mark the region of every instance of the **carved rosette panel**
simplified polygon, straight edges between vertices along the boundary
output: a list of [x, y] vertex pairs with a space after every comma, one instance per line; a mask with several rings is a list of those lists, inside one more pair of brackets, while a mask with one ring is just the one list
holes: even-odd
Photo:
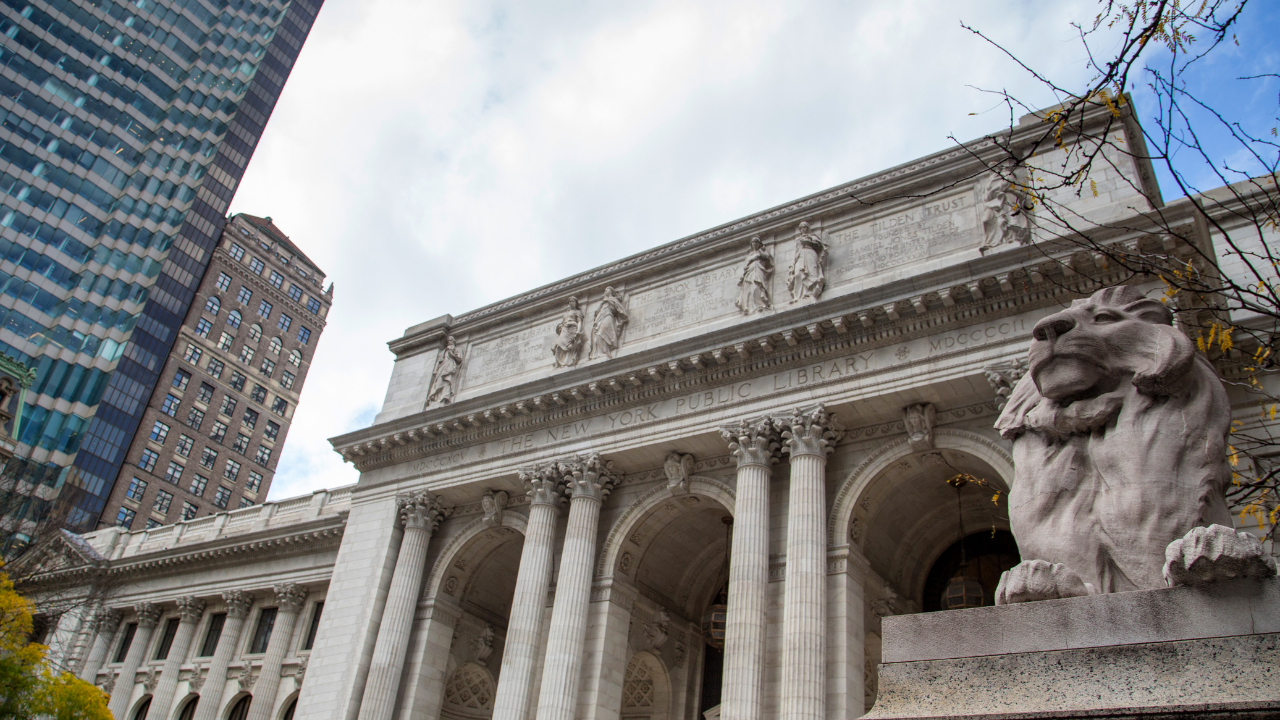
[[738, 467], [749, 465], [761, 465], [767, 467], [779, 460], [781, 446], [778, 428], [772, 418], [765, 418], [752, 423], [744, 420], [737, 426], [722, 428], [720, 432], [722, 438], [728, 442], [731, 455], [737, 462]]
[[253, 596], [237, 589], [221, 593], [226, 607], [227, 616], [230, 618], [245, 618], [248, 614], [253, 601]]
[[782, 433], [786, 449], [792, 457], [806, 454], [823, 456], [834, 449], [835, 444], [843, 437], [844, 431], [836, 416], [826, 412], [825, 407], [820, 404], [809, 411], [796, 410], [791, 416], [782, 421], [786, 425]]
[[273, 591], [280, 608], [281, 612], [290, 612], [295, 613], [301, 610], [308, 593], [307, 589], [299, 586], [295, 583], [287, 582], [273, 586]]
[[176, 602], [179, 612], [181, 620], [185, 622], [197, 622], [202, 617], [205, 607], [205, 602], [193, 596], [186, 596], [178, 598]]
[[134, 608], [138, 618], [140, 628], [150, 628], [155, 627], [161, 615], [161, 610], [157, 605], [147, 602], [137, 604]]
[[419, 491], [397, 497], [398, 520], [407, 529], [422, 529], [433, 533], [444, 518], [449, 514], [449, 510], [442, 505], [439, 497], [424, 491]]

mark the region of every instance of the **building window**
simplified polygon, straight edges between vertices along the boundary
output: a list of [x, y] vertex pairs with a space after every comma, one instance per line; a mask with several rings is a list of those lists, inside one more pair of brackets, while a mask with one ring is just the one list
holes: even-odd
[[250, 440], [249, 436], [242, 433], [238, 433], [236, 439], [233, 444], [232, 449], [236, 452], [242, 454], [246, 454]]
[[251, 431], [255, 428], [257, 422], [259, 417], [259, 413], [251, 408], [246, 410], [242, 418], [242, 425]]
[[289, 363], [295, 367], [299, 367], [302, 359], [301, 353], [296, 349], [295, 349], [290, 352], [289, 357]]
[[194, 407], [189, 410], [186, 423], [191, 427], [198, 430], [201, 426], [204, 418], [204, 412]]
[[153, 508], [157, 512], [166, 515], [170, 508], [173, 498], [173, 494], [162, 490], [157, 492]]
[[219, 486], [216, 491], [213, 500], [214, 505], [220, 508], [226, 508], [231, 495], [231, 490], [223, 486]]
[[218, 452], [212, 448], [206, 447], [202, 449], [200, 461], [201, 466], [210, 469], [212, 469], [216, 463]]
[[242, 363], [249, 364], [252, 362], [254, 355], [254, 350], [245, 344], [239, 354], [239, 359]]
[[267, 392], [264, 386], [255, 383], [255, 385], [251, 393], [252, 400], [260, 404], [264, 404], [267, 397]]
[[177, 442], [175, 450], [176, 454], [184, 457], [188, 457], [193, 446], [193, 439], [185, 434], [182, 434]]
[[185, 522], [193, 519], [197, 516], [198, 508], [196, 505], [189, 502], [183, 502], [182, 518]]
[[152, 440], [162, 444], [166, 441], [170, 428], [167, 424], [157, 421], [154, 424], [149, 437]]
[[270, 462], [272, 451], [264, 445], [259, 445], [253, 461], [265, 468]]
[[255, 274], [260, 275], [265, 268], [265, 263], [261, 260], [255, 257], [251, 257], [249, 265], [251, 271]]
[[229, 253], [234, 260], [241, 261], [244, 255], [244, 249], [236, 243], [233, 242], [230, 247]]
[[190, 373], [182, 369], [178, 369], [176, 372], [171, 384], [180, 391], [184, 391], [189, 382], [191, 376]]
[[216, 286], [219, 290], [224, 292], [228, 290], [232, 278], [224, 272], [220, 272], [216, 284]]
[[278, 289], [282, 287], [284, 277], [278, 272], [273, 270], [270, 274], [269, 281], [272, 286]]
[[238, 391], [243, 391], [247, 377], [238, 372], [233, 371], [230, 380], [232, 387]]
[[[207, 486], [208, 479], [198, 474], [196, 474], [188, 490], [194, 495], [201, 498]], [[216, 460], [216, 451], [214, 454]]]
[[141, 501], [145, 492], [147, 486], [147, 482], [135, 476], [132, 479], [126, 492], [126, 497], [135, 501]]
[[268, 421], [264, 434], [264, 438], [271, 441], [276, 441], [280, 428], [279, 424], [272, 421]]
[[292, 284], [288, 291], [288, 295], [290, 299], [296, 302], [301, 302], [302, 294], [301, 288], [295, 284]]
[[165, 399], [162, 403], [161, 412], [173, 417], [176, 417], [180, 404], [180, 398], [171, 394], [167, 394]]
[[222, 332], [217, 346], [219, 350], [225, 351], [230, 350], [234, 342], [234, 335], [226, 331]]
[[216, 613], [211, 616], [209, 625], [198, 655], [200, 657], [210, 657], [215, 653], [226, 619], [226, 613]]
[[254, 505], [254, 502], [248, 498], [242, 497], [238, 502], [238, 509], [242, 509], [250, 507]]
[[282, 397], [276, 397], [272, 404], [271, 411], [281, 417], [285, 417], [288, 409], [288, 404]]
[[138, 464], [140, 468], [148, 472], [152, 472], [159, 458], [159, 454], [150, 449], [143, 449]]
[[256, 493], [259, 491], [263, 478], [262, 474], [250, 470], [245, 489], [250, 492]]
[[211, 430], [209, 437], [217, 442], [221, 443], [224, 439], [228, 428], [225, 424], [220, 421], [215, 421]]
[[324, 606], [324, 601], [318, 601], [314, 603], [308, 631], [302, 647], [303, 650], [310, 650], [313, 648], [317, 633], [319, 623]]
[[279, 318], [277, 324], [279, 328], [283, 331], [288, 331], [292, 321], [291, 317], [289, 315], [282, 313]]
[[117, 514], [116, 521], [116, 525], [125, 529], [130, 529], [136, 515], [135, 511], [121, 506]]
[[159, 645], [154, 660], [166, 660], [179, 625], [180, 618], [169, 618], [165, 624]]
[[229, 417], [234, 416], [238, 402], [237, 398], [229, 394], [225, 394], [219, 412], [221, 414]]
[[165, 480], [170, 483], [175, 485], [179, 485], [184, 468], [181, 464], [171, 461], [166, 469]]
[[309, 344], [309, 340], [311, 336], [311, 330], [304, 326], [301, 326], [297, 338], [299, 342], [305, 345]]
[[[227, 460], [224, 470], [224, 478], [234, 482], [237, 480], [241, 465], [237, 461], [231, 460]], [[222, 506], [225, 507], [225, 501]]]
[[150, 530], [160, 527], [162, 523], [152, 518], [147, 518], [145, 525], [145, 529], [149, 531]]
[[288, 371], [282, 371], [282, 376], [280, 382], [281, 387], [285, 389], [292, 389], [294, 384], [295, 378], [294, 374]]
[[258, 620], [249, 650], [249, 654], [261, 654], [266, 652], [271, 636], [277, 612], [277, 608], [263, 608], [260, 612]]
[[207, 338], [212, 329], [212, 322], [205, 318], [201, 318], [197, 323], [195, 330], [196, 334], [202, 337]]
[[307, 299], [307, 309], [312, 313], [318, 315], [320, 311], [321, 306], [319, 301], [313, 297]]
[[188, 343], [184, 352], [183, 359], [194, 365], [197, 365], [202, 355], [202, 350], [193, 344]]
[[258, 343], [262, 336], [262, 328], [259, 324], [255, 323], [250, 327], [248, 334], [248, 339], [254, 343]]
[[267, 377], [271, 377], [275, 369], [275, 362], [268, 359], [264, 358], [259, 369], [259, 373]]
[[242, 304], [247, 306], [250, 302], [252, 297], [252, 291], [242, 285], [237, 296], [238, 301]]
[[[211, 296], [206, 300], [205, 311], [216, 317], [220, 310], [220, 299], [216, 296]], [[221, 277], [227, 277], [224, 273]]]
[[269, 349], [272, 355], [278, 356], [282, 349], [282, 340], [278, 337], [273, 337], [269, 345]]
[[206, 367], [206, 368], [210, 375], [216, 379], [220, 379], [221, 375], [224, 370], [224, 363], [211, 357]]
[[202, 382], [197, 394], [196, 399], [199, 402], [208, 404], [211, 401], [215, 388], [210, 384]]
[[238, 310], [233, 310], [229, 312], [227, 319], [227, 325], [232, 328], [237, 328], [241, 325], [242, 317]]
[[259, 315], [265, 318], [269, 318], [273, 308], [272, 304], [264, 300], [260, 302], [258, 310]]
[[138, 624], [136, 623], [130, 623], [126, 626], [123, 638], [112, 661], [115, 663], [122, 663], [127, 654], [137, 630]]

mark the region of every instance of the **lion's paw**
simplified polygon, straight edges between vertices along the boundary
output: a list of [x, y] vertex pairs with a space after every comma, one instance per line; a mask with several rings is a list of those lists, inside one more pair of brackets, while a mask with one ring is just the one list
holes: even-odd
[[1080, 576], [1065, 565], [1052, 563], [1042, 560], [1030, 560], [1021, 563], [1002, 574], [995, 596], [995, 604], [999, 605], [1082, 596], [1092, 594], [1093, 590]]
[[1275, 560], [1266, 554], [1260, 541], [1253, 535], [1215, 524], [1208, 527], [1195, 527], [1183, 537], [1173, 541], [1166, 548], [1166, 561], [1163, 572], [1166, 583], [1170, 586], [1186, 585], [1203, 586], [1217, 581], [1244, 578], [1260, 579], [1276, 575], [1277, 569]]

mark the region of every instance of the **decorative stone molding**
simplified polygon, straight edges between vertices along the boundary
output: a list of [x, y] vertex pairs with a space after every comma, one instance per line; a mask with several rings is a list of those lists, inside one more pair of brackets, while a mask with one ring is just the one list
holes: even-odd
[[202, 616], [206, 605], [204, 601], [192, 596], [179, 597], [176, 602], [181, 620], [185, 622], [197, 622]]
[[560, 461], [561, 472], [566, 485], [566, 495], [572, 498], [588, 498], [602, 502], [608, 495], [617, 479], [617, 475], [612, 462], [603, 460], [598, 452]]
[[97, 685], [110, 696], [115, 686], [116, 677], [115, 673], [108, 671], [105, 677], [99, 678]]
[[520, 481], [526, 486], [531, 505], [542, 504], [557, 506], [563, 502], [563, 478], [559, 463], [555, 461], [551, 461], [528, 468], [522, 468], [519, 472]]
[[807, 411], [798, 409], [788, 418], [784, 419], [785, 427], [782, 433], [785, 447], [792, 457], [805, 454], [823, 456], [832, 451], [843, 435], [843, 427], [836, 416], [827, 412], [821, 403]]
[[439, 497], [426, 491], [418, 491], [396, 497], [398, 520], [406, 528], [421, 529], [433, 533], [443, 519], [449, 514], [449, 510], [442, 505]]
[[651, 650], [656, 654], [667, 641], [669, 636], [671, 618], [665, 610], [659, 609], [648, 622], [643, 625], [641, 633], [642, 637], [640, 650]]
[[933, 404], [928, 403], [907, 406], [903, 411], [903, 421], [908, 437], [908, 443], [913, 451], [920, 452], [933, 449], [934, 445], [933, 430], [936, 424], [936, 410]]
[[303, 684], [308, 667], [309, 658], [304, 656], [298, 663], [293, 672], [293, 676], [297, 685], [300, 686]]
[[986, 366], [983, 371], [985, 376], [996, 395], [997, 410], [1002, 410], [1012, 393], [1013, 389], [1028, 369], [1028, 362], [1026, 358], [1020, 357], [1019, 358]]
[[254, 599], [252, 595], [239, 590], [231, 590], [222, 592], [222, 597], [224, 602], [228, 618], [246, 618]]
[[747, 465], [759, 465], [768, 467], [780, 460], [780, 434], [773, 418], [766, 417], [753, 422], [743, 420], [736, 426], [721, 428], [719, 433], [729, 444], [731, 455], [737, 462], [738, 468]]
[[94, 633], [112, 633], [117, 629], [123, 617], [122, 613], [115, 609], [101, 608], [94, 615], [91, 627]]
[[141, 681], [147, 694], [154, 693], [156, 686], [161, 676], [161, 669], [153, 667], [137, 673], [137, 678]]
[[188, 681], [190, 693], [199, 693], [203, 686], [207, 678], [208, 667], [202, 664], [198, 664], [194, 666]]
[[134, 610], [137, 615], [140, 628], [155, 628], [162, 613], [160, 607], [149, 602], [144, 602], [135, 605]]
[[482, 498], [481, 503], [484, 510], [483, 524], [492, 527], [496, 527], [501, 525], [509, 499], [508, 493], [501, 490], [496, 491], [487, 490]]
[[285, 582], [273, 586], [273, 591], [281, 612], [287, 612], [296, 613], [300, 611], [308, 594], [308, 590], [292, 582]]
[[253, 672], [251, 665], [247, 664], [234, 676], [234, 678], [241, 692], [252, 692], [253, 687], [259, 677]]

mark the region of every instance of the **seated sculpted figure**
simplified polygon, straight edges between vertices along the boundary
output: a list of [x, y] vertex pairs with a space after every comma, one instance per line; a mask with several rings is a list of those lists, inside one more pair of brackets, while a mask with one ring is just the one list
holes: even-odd
[[1203, 583], [1233, 577], [1275, 575], [1275, 566], [1255, 537], [1233, 531], [1224, 492], [1232, 474], [1225, 451], [1231, 411], [1225, 388], [1211, 364], [1173, 324], [1170, 309], [1129, 287], [1106, 288], [1039, 322], [1033, 329], [1028, 373], [1018, 382], [995, 427], [1014, 444], [1015, 481], [1009, 496], [1010, 522], [1024, 562], [1004, 574], [996, 595], [997, 604]]

